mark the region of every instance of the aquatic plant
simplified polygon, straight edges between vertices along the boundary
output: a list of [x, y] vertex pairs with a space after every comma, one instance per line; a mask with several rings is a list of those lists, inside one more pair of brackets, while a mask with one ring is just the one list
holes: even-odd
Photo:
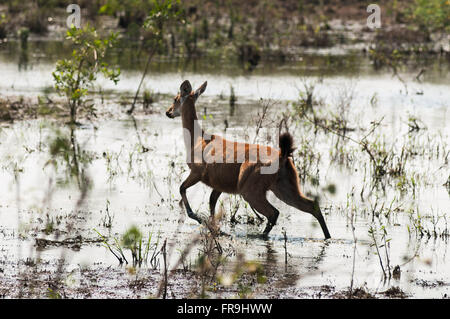
[[[384, 225], [379, 228], [379, 230], [381, 233], [381, 245], [376, 238], [378, 233], [375, 227], [371, 225], [368, 232], [372, 240], [371, 246], [374, 246], [376, 249], [376, 253], [379, 259], [380, 266], [382, 270], [384, 279], [391, 278], [392, 272], [391, 274], [390, 257], [390, 243], [391, 239], [387, 237], [388, 234], [385, 226]], [[383, 258], [380, 249], [384, 247], [385, 252], [384, 256], [385, 264], [383, 264]]]
[[153, 231], [149, 232], [148, 238], [145, 241], [141, 232], [137, 227], [133, 225], [125, 231], [121, 238], [114, 237], [112, 243], [110, 243], [107, 237], [103, 236], [100, 232], [95, 229], [94, 230], [100, 237], [104, 246], [117, 258], [121, 265], [124, 261], [128, 265], [128, 260], [125, 255], [125, 250], [129, 250], [132, 257], [132, 267], [141, 267], [144, 263], [149, 265], [153, 269], [157, 269], [160, 263], [159, 258], [161, 251], [160, 247], [159, 249], [160, 234], [159, 232], [155, 241], [152, 241], [153, 237]]
[[147, 89], [143, 91], [143, 106], [144, 110], [148, 110], [149, 106], [154, 102], [153, 93], [153, 92]]

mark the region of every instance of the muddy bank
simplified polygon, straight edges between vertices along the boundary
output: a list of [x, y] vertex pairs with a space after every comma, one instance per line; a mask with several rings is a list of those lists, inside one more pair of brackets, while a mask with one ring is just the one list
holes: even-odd
[[[20, 96], [4, 96], [0, 97], [0, 123], [11, 124], [17, 121], [23, 121], [40, 119], [45, 120], [56, 121], [66, 125], [70, 120], [70, 113], [65, 100], [54, 94], [43, 94], [36, 98]], [[129, 108], [134, 97], [130, 94], [122, 94], [118, 100], [112, 100], [109, 98], [107, 103], [114, 106], [103, 107], [93, 112], [79, 111], [79, 117], [80, 121], [92, 123], [102, 120], [114, 118], [120, 118], [124, 119], [129, 117], [126, 112]], [[136, 116], [144, 116], [163, 111], [154, 107], [154, 103], [158, 105], [160, 100], [168, 100], [166, 95], [157, 94], [153, 94], [151, 104], [147, 104], [141, 99], [137, 99], [137, 109], [135, 113]], [[105, 103], [103, 95], [93, 93], [95, 103], [101, 105]]]
[[[299, 59], [300, 55], [309, 49], [340, 50], [356, 49], [366, 51], [383, 49], [389, 51], [388, 57], [394, 50], [406, 55], [415, 53], [437, 55], [450, 53], [448, 28], [449, 20], [444, 18], [449, 9], [442, 3], [442, 8], [434, 3], [434, 11], [439, 10], [435, 17], [431, 16], [426, 5], [407, 1], [378, 1], [381, 12], [381, 29], [370, 29], [367, 25], [367, 19], [372, 12], [367, 12], [367, 4], [351, 0], [332, 2], [283, 1], [267, 2], [255, 1], [243, 3], [232, 1], [224, 3], [209, 3], [200, 5], [195, 1], [183, 1], [173, 6], [171, 11], [178, 12], [178, 20], [166, 22], [162, 46], [158, 53], [159, 57], [166, 58], [186, 57], [190, 58], [209, 57], [221, 60], [232, 59], [239, 62], [242, 68], [250, 72], [263, 61], [273, 61], [282, 62]], [[68, 16], [64, 5], [40, 5], [10, 1], [0, 7], [0, 11], [4, 16], [0, 22], [0, 38], [22, 42], [22, 47], [26, 47], [27, 40], [36, 41], [63, 40], [67, 29], [66, 21]], [[138, 1], [127, 7], [104, 0], [93, 3], [86, 1], [80, 3], [82, 21], [95, 26], [101, 32], [118, 31], [123, 41], [122, 47], [131, 47], [144, 59], [152, 49], [150, 44], [153, 33], [143, 26], [152, 7], [146, 1]]]
[[68, 115], [62, 106], [54, 104], [53, 101], [48, 100], [44, 101], [40, 99], [28, 98], [12, 96], [8, 97], [2, 96], [4, 97], [0, 97], [0, 122], [12, 123], [15, 121], [35, 119], [40, 118], [44, 118], [47, 116], [53, 116], [56, 118], [66, 116]]
[[[376, 292], [371, 292], [365, 287], [355, 287], [351, 292], [348, 288], [341, 290], [333, 285], [314, 285], [298, 288], [291, 286], [292, 280], [299, 281], [303, 279], [291, 273], [267, 272], [265, 283], [258, 283], [257, 277], [253, 274], [243, 274], [237, 282], [230, 285], [224, 285], [214, 280], [205, 283], [201, 273], [197, 271], [179, 269], [171, 272], [167, 286], [164, 285], [164, 273], [158, 270], [109, 265], [99, 262], [92, 265], [65, 265], [62, 272], [57, 271], [61, 263], [36, 261], [28, 259], [18, 264], [10, 263], [2, 263], [0, 270], [2, 280], [0, 282], [0, 298], [42, 298], [57, 299], [61, 298], [78, 299], [90, 298], [95, 299], [161, 298], [164, 290], [168, 299], [178, 299], [185, 298], [194, 299], [203, 298], [226, 299], [230, 298], [295, 299], [301, 298], [326, 299], [400, 299], [412, 297], [396, 286], [389, 288], [381, 288]], [[440, 283], [440, 285], [449, 285], [449, 283]], [[446, 294], [441, 298], [449, 298]]]

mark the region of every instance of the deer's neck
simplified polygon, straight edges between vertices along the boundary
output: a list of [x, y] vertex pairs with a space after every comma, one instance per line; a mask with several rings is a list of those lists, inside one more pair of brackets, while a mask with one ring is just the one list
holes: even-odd
[[197, 116], [194, 102], [192, 98], [188, 97], [189, 100], [185, 101], [182, 110], [181, 114], [182, 120], [182, 124], [185, 131], [184, 134], [185, 145], [187, 150], [190, 151], [202, 140], [203, 140], [204, 132], [200, 126]]

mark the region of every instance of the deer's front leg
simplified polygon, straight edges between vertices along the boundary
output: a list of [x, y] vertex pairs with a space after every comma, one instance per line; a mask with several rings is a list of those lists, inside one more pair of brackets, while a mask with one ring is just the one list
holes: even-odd
[[211, 217], [214, 217], [215, 212], [215, 208], [217, 201], [220, 196], [222, 192], [215, 190], [213, 190], [210, 196], [209, 204], [210, 206], [210, 213]]
[[182, 197], [182, 200], [184, 204], [187, 211], [188, 216], [201, 224], [203, 222], [202, 221], [192, 210], [187, 199], [186, 192], [187, 189], [200, 181], [199, 177], [191, 173], [187, 178], [182, 184], [180, 187], [180, 193]]

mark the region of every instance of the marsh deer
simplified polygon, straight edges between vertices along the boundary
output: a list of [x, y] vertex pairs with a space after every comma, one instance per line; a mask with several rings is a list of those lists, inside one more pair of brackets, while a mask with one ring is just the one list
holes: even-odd
[[191, 210], [186, 194], [186, 190], [201, 181], [213, 189], [209, 201], [210, 215], [214, 217], [215, 207], [219, 196], [223, 193], [239, 194], [249, 203], [252, 208], [267, 218], [267, 223], [263, 235], [267, 236], [277, 221], [280, 212], [269, 203], [266, 197], [267, 191], [271, 191], [283, 202], [300, 210], [312, 214], [318, 221], [326, 239], [331, 238], [319, 206], [317, 202], [304, 196], [300, 190], [298, 174], [294, 165], [292, 157], [293, 149], [293, 137], [288, 133], [282, 134], [279, 138], [280, 150], [255, 144], [241, 143], [228, 141], [217, 135], [208, 136], [201, 128], [197, 120], [195, 105], [198, 98], [206, 89], [207, 82], [203, 83], [197, 90], [193, 91], [190, 82], [186, 80], [181, 84], [179, 93], [175, 97], [172, 105], [165, 114], [170, 118], [181, 117], [187, 154], [187, 164], [190, 169], [190, 174], [182, 184], [180, 188], [180, 193], [189, 217], [194, 219], [201, 223], [201, 219]]

